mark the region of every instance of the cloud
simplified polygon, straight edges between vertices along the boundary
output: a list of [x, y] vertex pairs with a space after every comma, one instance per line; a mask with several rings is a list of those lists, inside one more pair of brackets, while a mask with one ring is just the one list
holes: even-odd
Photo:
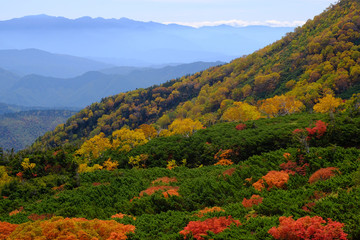
[[304, 21], [280, 21], [276, 20], [258, 21], [254, 21], [234, 20], [223, 20], [219, 21], [213, 21], [191, 22], [162, 22], [165, 24], [176, 24], [194, 27], [197, 28], [207, 26], [212, 26], [227, 25], [235, 27], [242, 27], [258, 25], [274, 27], [297, 27], [302, 25], [306, 22]]

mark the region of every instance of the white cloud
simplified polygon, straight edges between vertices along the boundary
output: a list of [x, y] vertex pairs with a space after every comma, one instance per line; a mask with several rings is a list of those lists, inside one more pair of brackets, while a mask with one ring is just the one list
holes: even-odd
[[224, 20], [220, 21], [213, 21], [191, 22], [164, 22], [164, 24], [176, 24], [194, 27], [198, 28], [201, 27], [208, 26], [212, 26], [227, 25], [235, 27], [242, 27], [258, 25], [274, 27], [295, 27], [303, 25], [306, 21], [279, 21], [275, 20], [259, 21], [254, 21], [234, 20]]

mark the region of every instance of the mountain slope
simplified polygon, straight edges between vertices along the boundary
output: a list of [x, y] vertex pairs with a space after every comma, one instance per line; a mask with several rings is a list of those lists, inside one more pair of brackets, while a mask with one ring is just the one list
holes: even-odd
[[22, 76], [30, 74], [35, 74], [54, 77], [60, 77], [65, 78], [77, 76], [89, 71], [93, 71], [111, 67], [112, 65], [99, 62], [83, 58], [72, 56], [59, 54], [55, 54], [36, 49], [26, 49], [24, 50], [0, 50], [0, 67], [8, 70]]
[[[360, 20], [358, 16], [360, 12], [360, 2], [351, 0], [344, 0], [331, 7], [315, 18], [278, 41], [248, 56], [237, 59], [228, 64], [219, 67], [215, 67], [189, 77], [184, 77], [177, 81], [169, 82], [158, 87], [142, 89], [110, 97], [83, 110], [68, 121], [65, 126], [45, 135], [40, 141], [45, 145], [55, 146], [72, 139], [75, 133], [78, 141], [91, 137], [101, 132], [107, 134], [126, 125], [134, 128], [144, 123], [153, 123], [157, 121], [159, 125], [164, 127], [177, 117], [188, 117], [201, 120], [205, 124], [210, 124], [219, 120], [224, 110], [231, 105], [233, 101], [246, 101], [255, 105], [257, 100], [283, 93], [294, 96], [300, 100], [310, 109], [318, 98], [327, 93], [333, 93], [346, 95], [360, 84], [360, 45], [359, 36]], [[56, 139], [57, 134], [62, 137]]]

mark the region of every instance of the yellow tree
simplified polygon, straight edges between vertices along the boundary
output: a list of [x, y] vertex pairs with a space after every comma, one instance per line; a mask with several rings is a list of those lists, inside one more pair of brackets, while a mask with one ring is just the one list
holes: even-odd
[[189, 118], [184, 118], [186, 119], [176, 119], [170, 124], [169, 129], [172, 133], [173, 134], [179, 134], [184, 135], [188, 137], [195, 131], [203, 128], [203, 126], [201, 122], [197, 120], [195, 121]]
[[105, 133], [99, 133], [101, 134], [97, 135], [83, 143], [83, 145], [76, 152], [76, 154], [83, 156], [89, 159], [89, 160], [99, 158], [102, 152], [106, 150], [111, 148], [111, 144], [109, 139], [105, 137]]
[[320, 99], [318, 103], [314, 105], [313, 109], [315, 112], [324, 113], [329, 113], [333, 119], [334, 113], [339, 106], [343, 104], [343, 102], [341, 98], [336, 98], [332, 95], [331, 94], [327, 94], [326, 96], [321, 99]]
[[234, 102], [234, 106], [227, 109], [222, 116], [223, 120], [232, 122], [233, 121], [242, 121], [255, 120], [260, 118], [261, 116], [260, 112], [257, 110], [256, 106], [253, 106], [247, 103], [239, 102]]
[[13, 177], [10, 177], [7, 173], [5, 166], [0, 166], [0, 191], [1, 191], [3, 186], [10, 182], [11, 182], [12, 178]]
[[305, 107], [303, 103], [302, 102], [295, 99], [295, 97], [291, 96], [286, 96], [282, 95], [280, 96], [276, 96], [272, 98], [269, 98], [260, 102], [261, 106], [260, 104], [259, 110], [263, 113], [269, 117], [275, 117], [283, 115], [292, 114], [298, 112], [299, 112]]
[[112, 135], [113, 139], [113, 143], [112, 144], [113, 148], [119, 148], [120, 151], [124, 151], [128, 152], [133, 148], [139, 145], [142, 145], [148, 142], [145, 135], [143, 131], [139, 129], [137, 130], [132, 130], [125, 128], [121, 129], [113, 132]]
[[146, 138], [150, 140], [151, 139], [156, 137], [157, 135], [157, 130], [152, 126], [147, 124], [143, 124], [139, 126], [139, 129], [141, 129], [145, 135]]

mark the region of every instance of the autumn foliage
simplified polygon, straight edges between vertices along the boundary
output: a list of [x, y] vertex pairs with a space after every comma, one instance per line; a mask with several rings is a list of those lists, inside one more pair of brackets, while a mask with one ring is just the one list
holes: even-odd
[[311, 128], [306, 128], [306, 129], [308, 133], [308, 138], [311, 139], [312, 137], [316, 137], [318, 138], [322, 137], [325, 133], [327, 129], [327, 124], [324, 122], [320, 120], [319, 120], [315, 123], [315, 127]]
[[209, 208], [207, 207], [201, 210], [199, 210], [197, 214], [195, 214], [196, 216], [201, 218], [202, 216], [203, 218], [206, 214], [210, 213], [219, 212], [225, 212], [225, 210], [220, 207], [215, 206], [211, 208]]
[[329, 167], [327, 168], [322, 168], [318, 170], [310, 176], [309, 181], [310, 184], [312, 184], [318, 181], [326, 180], [334, 176], [339, 172], [338, 168], [334, 167]]
[[221, 149], [215, 154], [214, 159], [219, 161], [214, 165], [222, 165], [224, 166], [231, 165], [234, 163], [229, 159], [233, 153], [233, 150], [231, 149], [223, 150]]
[[269, 190], [274, 187], [281, 188], [283, 188], [286, 183], [288, 182], [289, 178], [289, 174], [284, 171], [270, 171], [264, 176], [256, 182], [253, 185], [253, 186], [256, 190], [260, 191], [265, 188], [265, 183], [266, 183], [268, 187], [267, 189]]
[[244, 198], [242, 202], [242, 205], [246, 208], [250, 208], [255, 205], [260, 205], [258, 204], [262, 203], [263, 199], [261, 196], [257, 195], [252, 195], [250, 199], [248, 199]]
[[329, 94], [319, 100], [319, 103], [315, 104], [313, 108], [315, 112], [326, 113], [334, 113], [337, 108], [343, 103], [342, 99], [338, 98], [335, 98], [333, 95]]
[[131, 225], [124, 225], [112, 220], [100, 220], [96, 219], [92, 220], [88, 220], [83, 218], [69, 218], [55, 217], [46, 221], [39, 221], [27, 223], [19, 225], [16, 229], [7, 239], [56, 239], [61, 240], [92, 239], [123, 240], [127, 239], [126, 233], [127, 234], [135, 231], [135, 226]]
[[180, 232], [184, 237], [185, 240], [187, 235], [192, 235], [195, 239], [199, 240], [203, 240], [205, 235], [206, 236], [208, 231], [212, 232], [215, 234], [217, 234], [223, 231], [228, 228], [231, 224], [236, 224], [237, 227], [241, 224], [240, 221], [233, 219], [230, 215], [228, 218], [224, 217], [220, 217], [218, 218], [216, 217], [204, 220], [205, 221], [193, 221], [189, 222], [187, 226], [181, 231]]
[[0, 220], [0, 240], [4, 240], [8, 238], [7, 237], [19, 226], [17, 224], [13, 224], [6, 222], [1, 222]]
[[317, 216], [311, 217], [308, 216], [295, 220], [291, 217], [279, 217], [280, 226], [271, 228], [268, 232], [276, 239], [299, 240], [303, 239], [310, 240], [308, 239], [317, 240], [332, 240], [334, 239], [343, 240], [347, 239], [347, 234], [343, 230], [344, 224], [329, 219], [326, 221], [321, 217]]

